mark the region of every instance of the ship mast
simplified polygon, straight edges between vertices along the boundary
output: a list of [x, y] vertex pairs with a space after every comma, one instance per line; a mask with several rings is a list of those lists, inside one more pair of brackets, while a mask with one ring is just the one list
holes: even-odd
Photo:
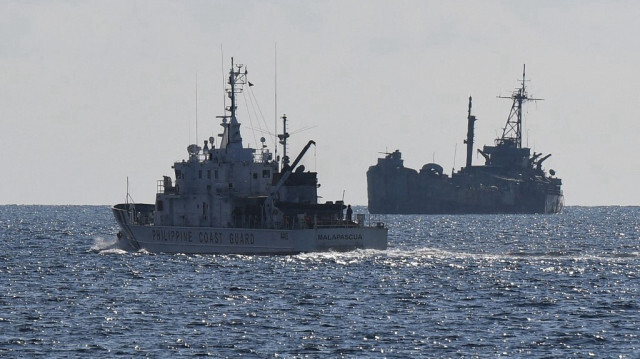
[[514, 146], [517, 148], [522, 148], [522, 104], [531, 101], [537, 101], [543, 99], [532, 98], [528, 95], [525, 84], [525, 73], [526, 65], [523, 65], [523, 74], [520, 88], [514, 91], [510, 97], [497, 96], [501, 98], [513, 99], [512, 107], [505, 126], [503, 130], [502, 138], [496, 140], [496, 144], [503, 145], [509, 145]]
[[236, 115], [237, 106], [236, 101], [236, 94], [242, 92], [242, 87], [237, 86], [246, 84], [246, 80], [248, 71], [244, 65], [240, 64], [234, 66], [233, 57], [231, 59], [231, 68], [229, 75], [228, 83], [231, 87], [226, 90], [227, 94], [231, 101], [231, 105], [225, 108], [226, 111], [230, 112], [230, 115], [220, 116], [223, 120], [221, 125], [224, 129], [222, 136], [221, 148], [237, 147], [242, 148], [242, 138], [240, 132], [240, 125], [238, 122]]
[[290, 135], [287, 131], [287, 119], [286, 114], [282, 116], [283, 124], [283, 133], [276, 136], [280, 139], [279, 143], [284, 146], [283, 147], [282, 170], [284, 171], [289, 165], [289, 158], [287, 154], [287, 140], [290, 136]]
[[473, 142], [474, 144], [474, 124], [477, 119], [475, 116], [471, 115], [472, 105], [472, 98], [473, 97], [469, 96], [468, 113], [468, 127], [467, 138], [463, 142], [467, 145], [466, 164], [467, 169], [472, 166]]

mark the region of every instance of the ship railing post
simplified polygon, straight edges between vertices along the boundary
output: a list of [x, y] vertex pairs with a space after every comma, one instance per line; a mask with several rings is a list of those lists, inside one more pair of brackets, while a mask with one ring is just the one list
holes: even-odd
[[129, 222], [132, 224], [136, 224], [136, 218], [135, 205], [134, 203], [130, 203], [129, 209]]

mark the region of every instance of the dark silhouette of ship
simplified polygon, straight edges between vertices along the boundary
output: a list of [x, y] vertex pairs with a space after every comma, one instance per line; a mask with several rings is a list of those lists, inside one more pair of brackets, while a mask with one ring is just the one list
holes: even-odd
[[442, 166], [434, 163], [426, 163], [420, 171], [404, 167], [400, 151], [389, 152], [367, 171], [368, 193], [368, 207], [371, 214], [484, 214], [507, 213], [558, 213], [562, 210], [564, 201], [561, 185], [561, 179], [555, 177], [555, 170], [549, 170], [547, 175], [541, 164], [552, 155], [532, 152], [530, 148], [522, 147], [522, 107], [525, 102], [540, 100], [529, 96], [525, 86], [525, 73], [524, 68], [521, 86], [508, 98], [514, 101], [501, 137], [495, 140], [494, 146], [484, 146], [479, 152], [485, 159], [485, 165], [472, 165], [475, 116], [471, 115], [472, 100], [469, 96], [468, 125], [466, 144], [466, 166], [449, 176], [443, 172]]

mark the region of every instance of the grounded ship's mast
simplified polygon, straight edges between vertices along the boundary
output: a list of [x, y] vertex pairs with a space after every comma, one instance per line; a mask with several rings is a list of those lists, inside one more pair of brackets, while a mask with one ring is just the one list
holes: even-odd
[[477, 119], [475, 116], [471, 115], [472, 105], [472, 98], [470, 95], [469, 99], [468, 110], [468, 118], [467, 116], [468, 123], [468, 127], [467, 138], [463, 141], [467, 145], [466, 164], [467, 169], [472, 166], [472, 159], [474, 140], [474, 124]]
[[509, 145], [514, 146], [517, 148], [522, 148], [522, 104], [529, 101], [537, 101], [543, 99], [530, 98], [527, 92], [525, 84], [525, 73], [526, 65], [523, 65], [523, 73], [521, 87], [518, 89], [509, 97], [497, 96], [501, 98], [513, 99], [513, 102], [511, 110], [501, 138], [496, 140], [496, 145]]

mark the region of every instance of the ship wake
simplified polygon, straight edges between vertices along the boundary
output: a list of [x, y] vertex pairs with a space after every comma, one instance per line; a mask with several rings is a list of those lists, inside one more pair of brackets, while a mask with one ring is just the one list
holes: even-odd
[[131, 248], [115, 236], [112, 238], [96, 237], [90, 249], [91, 251], [96, 252], [102, 254], [123, 254], [129, 252]]
[[581, 253], [557, 251], [525, 252], [520, 251], [501, 253], [477, 253], [461, 251], [462, 252], [436, 248], [425, 247], [414, 249], [392, 249], [387, 252], [387, 256], [391, 258], [412, 258], [433, 259], [437, 260], [444, 259], [458, 259], [462, 260], [467, 259], [487, 261], [511, 261], [515, 262], [522, 261], [571, 261], [575, 262], [590, 261], [603, 262], [633, 260], [640, 256], [640, 252], [634, 252], [622, 254], [613, 253], [606, 255], [596, 255], [588, 253]]

